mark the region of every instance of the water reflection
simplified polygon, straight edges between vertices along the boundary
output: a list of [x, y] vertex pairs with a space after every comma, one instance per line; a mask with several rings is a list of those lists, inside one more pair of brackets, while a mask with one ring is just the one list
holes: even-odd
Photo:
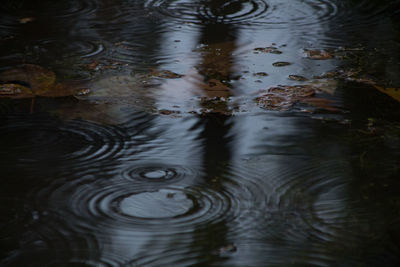
[[[389, 12], [398, 2], [377, 3], [361, 1], [234, 1], [161, 1], [94, 1], [39, 2], [9, 1], [1, 8], [0, 25], [2, 69], [24, 62], [58, 66], [60, 74], [78, 62], [106, 64], [109, 60], [124, 61], [123, 68], [88, 72], [97, 78], [92, 83], [93, 94], [81, 98], [38, 99], [34, 114], [28, 114], [25, 100], [0, 100], [0, 163], [2, 174], [0, 181], [0, 220], [1, 264], [12, 266], [30, 265], [131, 266], [189, 266], [342, 265], [375, 265], [396, 266], [399, 251], [398, 208], [399, 108], [396, 102], [372, 88], [342, 81], [334, 93], [348, 112], [314, 119], [315, 114], [267, 111], [250, 104], [250, 112], [232, 113], [233, 102], [245, 96], [253, 104], [254, 92], [279, 83], [290, 84], [286, 76], [303, 72], [310, 76], [335, 68], [338, 62], [311, 61], [298, 54], [308, 46], [330, 46], [358, 41], [364, 44], [392, 40], [386, 47], [397, 48], [395, 15]], [[173, 81], [146, 77], [149, 68], [170, 69], [185, 76]], [[163, 105], [169, 107], [188, 102], [193, 106], [171, 116], [156, 114]], [[373, 39], [366, 29], [383, 27], [377, 21], [390, 13], [383, 23], [388, 30], [382, 40]], [[254, 48], [270, 46], [275, 40], [282, 54], [256, 54]], [[272, 63], [279, 60], [293, 62], [286, 68], [273, 68]], [[253, 73], [261, 71], [270, 74], [256, 83]], [[383, 72], [383, 78], [399, 72], [395, 68]], [[24, 24], [17, 21], [23, 17], [33, 17], [33, 21]], [[341, 119], [351, 119], [352, 125], [339, 125]], [[342, 32], [358, 33], [353, 35], [346, 40]], [[190, 114], [194, 105], [200, 109]], [[396, 53], [385, 56], [396, 58]], [[222, 101], [216, 106], [214, 100]]]

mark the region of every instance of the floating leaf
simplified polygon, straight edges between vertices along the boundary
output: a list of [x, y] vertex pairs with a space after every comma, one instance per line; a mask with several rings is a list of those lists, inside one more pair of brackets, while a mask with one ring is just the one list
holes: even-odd
[[32, 92], [36, 94], [40, 91], [46, 90], [53, 85], [54, 85], [56, 78], [55, 74], [51, 71], [39, 66], [31, 64], [25, 64], [20, 67], [2, 72], [0, 75], [0, 81], [7, 83], [22, 83], [26, 84], [31, 88]]
[[323, 98], [316, 98], [312, 97], [314, 98], [306, 98], [301, 100], [302, 103], [305, 103], [321, 109], [327, 110], [332, 112], [336, 112], [341, 111], [336, 107], [335, 106], [335, 101], [329, 99]]
[[333, 53], [325, 50], [311, 50], [305, 49], [304, 52], [306, 53], [306, 57], [310, 59], [317, 60], [324, 60], [331, 59], [334, 57]]
[[32, 22], [36, 19], [33, 17], [27, 17], [19, 19], [19, 23], [24, 24], [31, 22]]
[[277, 110], [285, 110], [289, 108], [296, 102], [304, 98], [312, 96], [315, 94], [315, 89], [308, 85], [304, 85], [300, 86], [280, 86], [269, 88], [267, 91], [267, 93], [257, 98], [256, 99], [257, 103], [268, 109]]
[[181, 112], [176, 110], [172, 110], [162, 109], [163, 110], [159, 110], [159, 113], [163, 115], [168, 115], [175, 114], [173, 115], [180, 114]]
[[10, 84], [0, 84], [0, 97], [17, 98], [30, 98], [34, 96], [30, 88], [27, 87], [19, 84], [8, 83]]
[[268, 88], [268, 92], [274, 93], [294, 98], [302, 97], [306, 97], [313, 96], [315, 93], [315, 89], [310, 86], [306, 85], [302, 86], [296, 85], [298, 86], [283, 86], [273, 87], [269, 89]]
[[300, 81], [307, 81], [308, 79], [302, 76], [298, 75], [290, 75], [287, 77], [291, 80]]
[[39, 66], [31, 64], [26, 64], [17, 68], [5, 71], [0, 74], [0, 81], [2, 81], [0, 97], [17, 98], [29, 98], [34, 96], [53, 97], [61, 97], [73, 95], [82, 91], [82, 84], [78, 82], [55, 83], [56, 79], [56, 75], [51, 71]]
[[275, 47], [268, 47], [262, 48], [264, 47], [260, 47], [253, 49], [258, 52], [268, 53], [275, 54], [282, 54], [282, 52]]
[[228, 245], [221, 247], [217, 250], [217, 254], [221, 254], [228, 253], [236, 252], [237, 250], [236, 246], [233, 244], [228, 244]]
[[152, 72], [152, 76], [155, 77], [167, 79], [174, 79], [181, 78], [183, 75], [175, 73], [171, 71], [167, 70], [153, 70]]
[[282, 67], [287, 66], [292, 64], [288, 62], [274, 62], [272, 65], [276, 67]]
[[265, 77], [269, 75], [268, 74], [264, 72], [258, 72], [253, 74], [255, 75], [253, 76], [261, 76]]
[[292, 107], [294, 103], [299, 102], [313, 106], [322, 109], [333, 112], [338, 112], [339, 110], [335, 105], [335, 101], [325, 98], [315, 97], [316, 90], [320, 88], [313, 85], [309, 84], [307, 85], [285, 86], [281, 85], [276, 87], [269, 88], [266, 93], [257, 98], [256, 97], [256, 102], [263, 107], [268, 109], [275, 110], [286, 110]]
[[373, 86], [381, 92], [388, 95], [397, 101], [399, 101], [400, 103], [400, 88], [391, 88], [375, 85]]
[[336, 80], [328, 79], [316, 79], [308, 82], [310, 86], [319, 90], [327, 93], [331, 95], [335, 95], [334, 94], [338, 85], [338, 83]]

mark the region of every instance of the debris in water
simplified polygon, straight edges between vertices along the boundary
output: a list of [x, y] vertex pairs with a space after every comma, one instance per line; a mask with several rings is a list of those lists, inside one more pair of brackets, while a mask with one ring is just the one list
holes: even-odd
[[287, 77], [291, 80], [300, 81], [307, 81], [308, 79], [302, 76], [298, 75], [290, 75]]
[[27, 17], [19, 19], [19, 23], [24, 24], [31, 22], [32, 22], [36, 19], [33, 17]]
[[336, 107], [335, 106], [335, 101], [329, 99], [323, 98], [317, 98], [313, 97], [315, 98], [306, 98], [301, 100], [301, 102], [315, 107], [321, 109], [333, 112], [339, 112], [340, 110]]
[[32, 91], [28, 87], [18, 84], [11, 83], [7, 83], [5, 84], [0, 84], [0, 97], [22, 98], [28, 98], [33, 97], [33, 95]]
[[163, 115], [179, 114], [182, 112], [179, 111], [171, 110], [161, 109], [163, 110], [159, 110], [159, 113]]
[[392, 88], [381, 86], [375, 85], [373, 86], [381, 92], [388, 95], [394, 99], [400, 102], [400, 88]]
[[200, 98], [200, 105], [204, 108], [202, 108], [200, 113], [201, 115], [208, 114], [214, 114], [231, 115], [232, 113], [231, 109], [229, 108], [227, 98], [223, 97], [215, 97], [211, 98], [207, 97], [204, 97]]
[[282, 52], [275, 47], [268, 47], [262, 48], [264, 47], [260, 47], [253, 49], [258, 52], [268, 53], [275, 54], [282, 54]]
[[233, 244], [229, 244], [220, 248], [216, 251], [216, 254], [220, 254], [231, 253], [238, 251], [237, 250], [236, 246]]
[[183, 75], [175, 73], [171, 71], [167, 70], [152, 70], [151, 76], [152, 75], [154, 77], [168, 79], [175, 79], [183, 77]]
[[99, 66], [98, 68], [99, 63], [96, 61], [94, 61], [88, 65], [88, 69], [91, 70], [99, 70]]
[[306, 57], [310, 59], [317, 60], [325, 60], [334, 58], [334, 56], [333, 51], [321, 50], [314, 50], [304, 49], [305, 54], [306, 52]]
[[274, 62], [272, 65], [276, 67], [282, 67], [287, 66], [292, 64], [288, 62]]
[[298, 86], [280, 86], [269, 88], [267, 91], [267, 93], [257, 98], [256, 97], [256, 102], [261, 105], [265, 108], [273, 110], [286, 110], [290, 108], [293, 104], [301, 99], [315, 95], [315, 90], [312, 86], [306, 85]]
[[51, 71], [37, 65], [29, 64], [24, 64], [22, 66], [2, 72], [0, 75], [1, 88], [0, 97], [17, 98], [30, 98], [34, 96], [53, 97], [61, 97], [74, 95], [82, 90], [82, 87], [76, 82], [56, 83], [56, 75]]
[[264, 77], [268, 76], [268, 74], [264, 72], [259, 72], [252, 74], [255, 76], [264, 76]]
[[74, 95], [77, 96], [83, 96], [88, 95], [91, 91], [91, 89], [89, 88], [82, 88], [81, 90], [77, 91], [78, 92]]
[[[313, 84], [290, 86], [279, 85], [279, 86], [269, 88], [266, 93], [256, 98], [256, 102], [264, 108], [271, 110], [283, 111], [291, 108], [295, 103], [299, 102], [303, 104], [306, 104], [315, 108], [331, 112], [338, 112], [340, 111], [338, 107], [336, 107], [336, 102], [330, 99], [319, 97], [315, 97], [316, 91], [323, 91], [327, 89], [323, 88], [324, 84], [320, 84], [316, 83], [318, 84]], [[302, 108], [302, 112], [314, 112], [311, 110]], [[326, 85], [330, 87], [330, 84]]]

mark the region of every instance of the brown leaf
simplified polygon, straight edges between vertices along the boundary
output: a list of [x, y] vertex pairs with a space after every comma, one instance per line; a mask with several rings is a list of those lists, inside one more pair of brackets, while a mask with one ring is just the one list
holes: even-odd
[[34, 95], [30, 89], [31, 88], [26, 87], [22, 85], [10, 83], [8, 84], [0, 84], [0, 99], [1, 97], [12, 98], [30, 98], [34, 96]]
[[274, 62], [272, 65], [275, 67], [282, 67], [287, 66], [292, 64], [288, 62]]
[[54, 73], [40, 66], [31, 64], [25, 64], [20, 67], [2, 72], [0, 75], [0, 81], [7, 83], [13, 83], [17, 82], [24, 83], [28, 84], [34, 94], [40, 94], [40, 92], [49, 90], [50, 87], [55, 84], [56, 77]]
[[331, 59], [334, 57], [332, 53], [328, 51], [324, 50], [311, 50], [305, 49], [307, 50], [304, 50], [306, 54], [306, 57], [310, 59], [317, 60], [324, 60]]
[[388, 95], [397, 101], [399, 101], [400, 103], [400, 88], [389, 88], [381, 86], [375, 85], [373, 86], [381, 92]]
[[33, 17], [27, 17], [19, 19], [19, 23], [24, 24], [34, 21], [36, 19]]
[[314, 98], [305, 98], [300, 100], [300, 102], [308, 104], [321, 109], [327, 110], [333, 112], [339, 112], [340, 110], [333, 105], [335, 105], [335, 101], [329, 99], [323, 98], [316, 98], [312, 97]]
[[[17, 98], [27, 98], [35, 96], [52, 97], [61, 97], [79, 94], [84, 89], [82, 84], [78, 82], [55, 83], [56, 79], [55, 73], [40, 66], [30, 64], [26, 64], [17, 68], [5, 71], [0, 74], [0, 80], [4, 83], [1, 87], [0, 97]], [[27, 86], [19, 85], [21, 84], [26, 84]]]
[[290, 75], [287, 77], [291, 80], [300, 81], [307, 81], [308, 79], [302, 76], [298, 75]]
[[282, 52], [275, 47], [257, 47], [259, 48], [255, 48], [254, 50], [260, 52], [267, 53], [278, 54], [282, 54]]
[[155, 77], [167, 79], [174, 79], [181, 78], [183, 75], [175, 73], [171, 71], [167, 70], [152, 70], [152, 76]]

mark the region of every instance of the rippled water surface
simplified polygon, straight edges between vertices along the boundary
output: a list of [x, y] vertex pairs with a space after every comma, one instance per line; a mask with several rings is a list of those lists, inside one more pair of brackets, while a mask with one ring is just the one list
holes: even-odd
[[400, 259], [400, 122], [400, 2], [396, 0], [301, 0], [284, 1], [280, 0], [81, 0], [49, 1], [3, 0], [0, 8], [0, 266], [398, 266]]

